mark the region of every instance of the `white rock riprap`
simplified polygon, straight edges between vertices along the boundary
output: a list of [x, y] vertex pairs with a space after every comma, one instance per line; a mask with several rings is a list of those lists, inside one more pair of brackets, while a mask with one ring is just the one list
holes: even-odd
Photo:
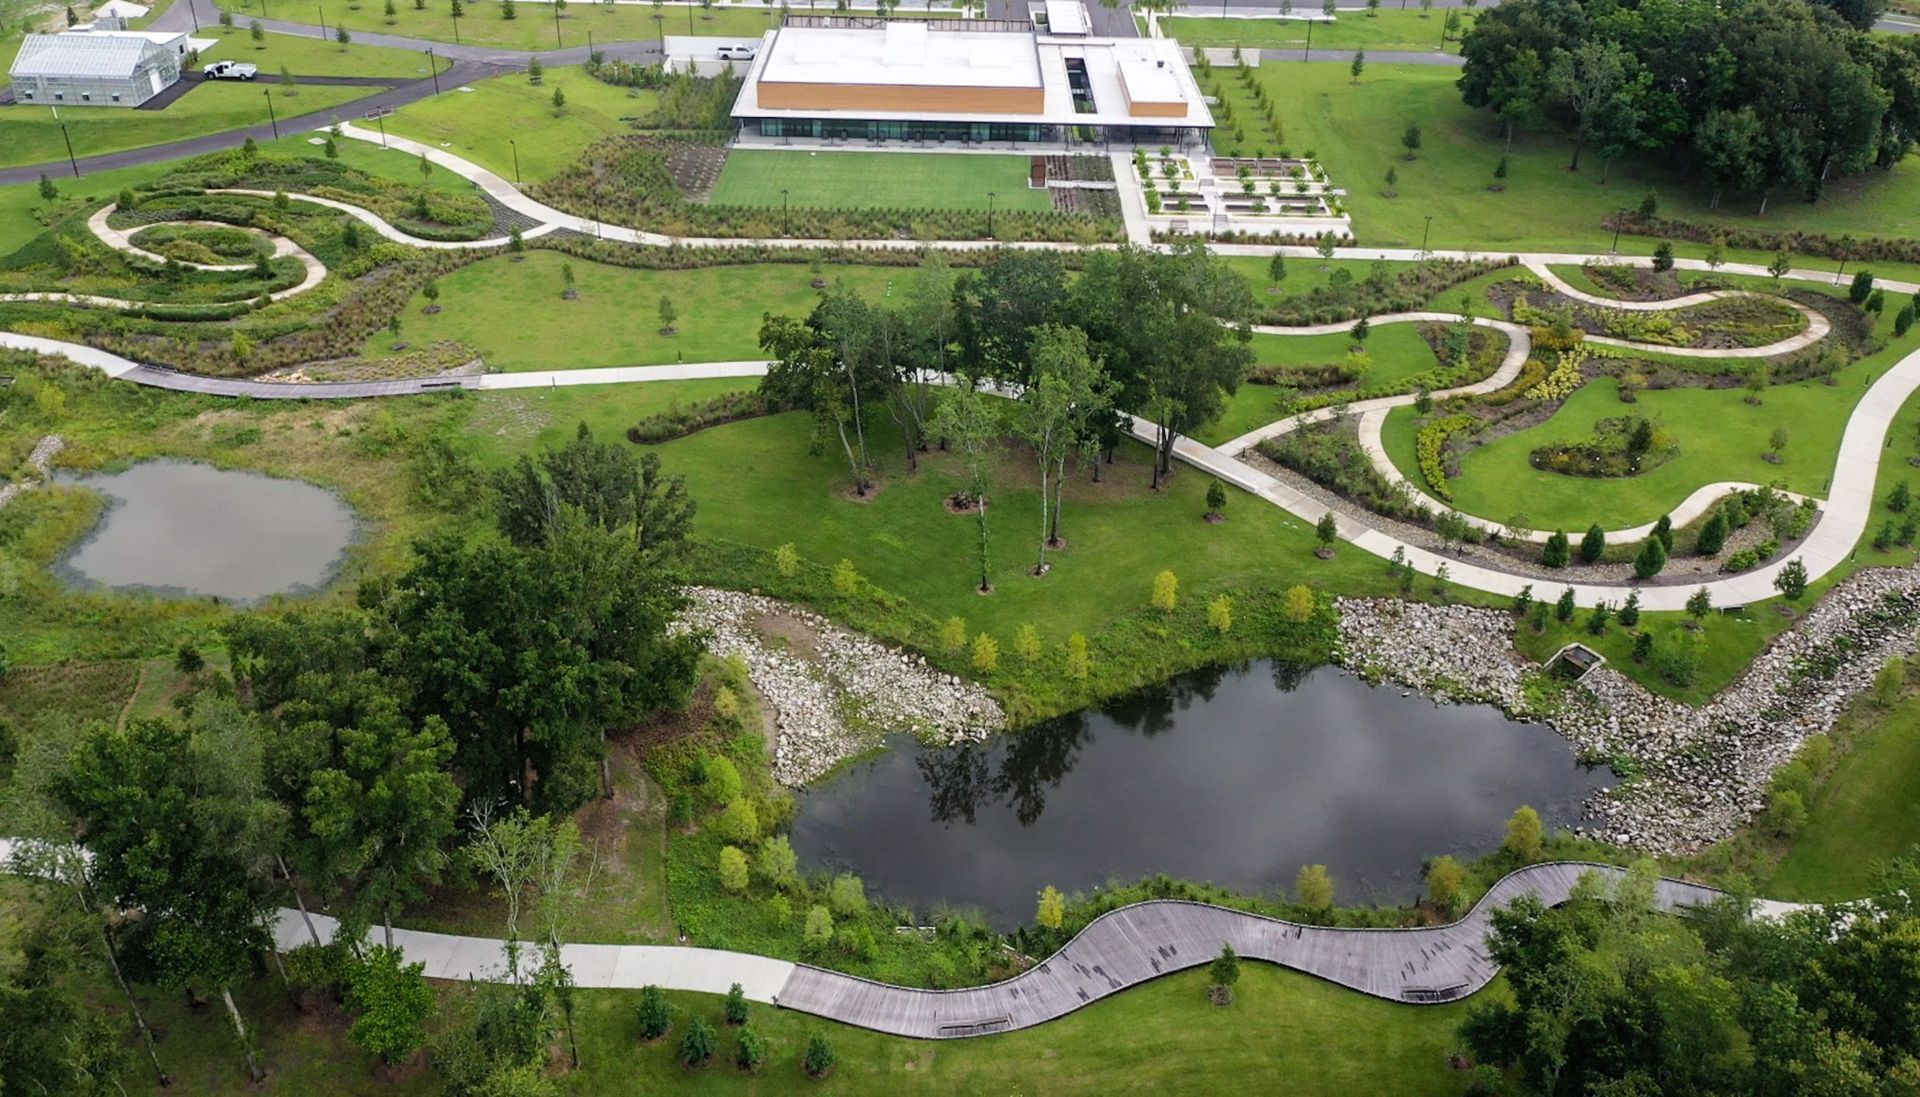
[[1826, 733], [1888, 658], [1913, 655], [1920, 612], [1920, 568], [1864, 570], [1837, 586], [1791, 630], [1776, 639], [1735, 682], [1700, 709], [1659, 697], [1609, 666], [1598, 668], [1561, 696], [1554, 711], [1534, 714], [1526, 686], [1528, 675], [1539, 669], [1513, 652], [1511, 615], [1496, 610], [1360, 599], [1339, 599], [1341, 661], [1355, 672], [1416, 687], [1442, 700], [1492, 702], [1517, 715], [1542, 718], [1575, 746], [1584, 759], [1612, 761], [1635, 776], [1589, 800], [1584, 835], [1660, 853], [1687, 853], [1726, 837], [1764, 806], [1768, 781], [1809, 736]]
[[[944, 744], [977, 741], [1005, 727], [1005, 714], [998, 702], [982, 687], [934, 668], [922, 658], [845, 629], [801, 607], [761, 596], [704, 587], [691, 587], [681, 626], [709, 633], [711, 651], [720, 656], [738, 655], [745, 661], [752, 683], [775, 714], [774, 777], [784, 785], [797, 788], [825, 774], [842, 761], [873, 748], [889, 732], [911, 732], [926, 741]], [[771, 638], [787, 632], [800, 634], [799, 643]]]
[[65, 439], [59, 435], [48, 435], [39, 440], [27, 458], [28, 476], [20, 480], [0, 486], [0, 508], [7, 506], [19, 495], [40, 485], [50, 476], [52, 460], [65, 448]]

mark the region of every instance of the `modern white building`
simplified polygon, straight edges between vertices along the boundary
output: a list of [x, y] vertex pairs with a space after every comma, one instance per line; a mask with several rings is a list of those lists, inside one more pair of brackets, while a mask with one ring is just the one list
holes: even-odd
[[177, 81], [195, 44], [185, 33], [146, 32], [104, 28], [98, 24], [51, 34], [28, 34], [9, 71], [16, 101], [25, 104], [136, 107]]
[[763, 38], [732, 111], [738, 142], [749, 144], [860, 142], [875, 145], [957, 146], [1095, 143], [1188, 146], [1204, 143], [1215, 121], [1176, 41], [1089, 37], [1077, 3], [1078, 23], [1064, 13], [1056, 18], [1074, 33], [1051, 34], [1023, 24], [941, 19], [898, 19], [876, 26], [849, 25], [845, 19], [795, 17]]

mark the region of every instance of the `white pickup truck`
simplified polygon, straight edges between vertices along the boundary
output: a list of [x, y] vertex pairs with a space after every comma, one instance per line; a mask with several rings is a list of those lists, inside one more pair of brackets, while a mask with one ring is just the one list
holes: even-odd
[[251, 81], [257, 76], [258, 68], [255, 64], [224, 60], [210, 63], [204, 66], [202, 71], [205, 79], [214, 80], [234, 80]]

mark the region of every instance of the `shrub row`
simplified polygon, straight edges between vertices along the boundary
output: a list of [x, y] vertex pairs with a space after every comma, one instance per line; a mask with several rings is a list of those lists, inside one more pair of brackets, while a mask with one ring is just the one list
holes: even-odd
[[1417, 459], [1423, 475], [1427, 481], [1429, 489], [1441, 500], [1451, 502], [1453, 496], [1445, 464], [1445, 452], [1447, 444], [1454, 435], [1477, 426], [1478, 420], [1469, 415], [1459, 414], [1444, 417], [1419, 427], [1416, 436]]
[[772, 410], [764, 394], [754, 391], [726, 393], [714, 398], [682, 406], [677, 406], [642, 419], [626, 431], [627, 440], [636, 444], [657, 444], [684, 437], [711, 427], [766, 415]]
[[1871, 237], [1861, 238], [1795, 231], [1779, 231], [1708, 224], [1678, 219], [1641, 217], [1638, 212], [1622, 210], [1608, 217], [1603, 223], [1606, 228], [1641, 235], [1703, 243], [1719, 241], [1726, 247], [1773, 252], [1778, 251], [1860, 261], [1920, 262], [1920, 240]]

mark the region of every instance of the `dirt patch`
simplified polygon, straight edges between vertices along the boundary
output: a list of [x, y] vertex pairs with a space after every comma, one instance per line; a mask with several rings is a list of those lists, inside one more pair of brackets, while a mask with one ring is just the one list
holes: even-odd
[[721, 145], [675, 144], [669, 148], [666, 157], [666, 167], [683, 195], [689, 200], [703, 202], [707, 200], [725, 165], [728, 149]]
[[943, 498], [943, 506], [949, 514], [970, 516], [975, 515], [981, 510], [991, 511], [991, 497], [977, 501], [961, 493], [952, 493]]
[[850, 487], [842, 490], [838, 494], [841, 499], [850, 502], [860, 504], [865, 504], [873, 502], [885, 488], [888, 482], [876, 477], [869, 480], [864, 493], [860, 493]]
[[782, 613], [774, 614], [757, 614], [750, 620], [757, 634], [774, 645], [787, 647], [796, 654], [811, 661], [819, 658], [821, 637], [817, 630], [806, 622], [791, 615]]

